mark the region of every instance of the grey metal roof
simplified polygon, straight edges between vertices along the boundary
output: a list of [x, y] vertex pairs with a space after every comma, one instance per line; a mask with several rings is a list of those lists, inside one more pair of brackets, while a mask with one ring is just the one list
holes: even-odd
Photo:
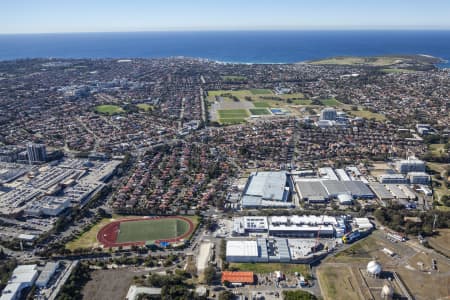
[[383, 200], [384, 199], [393, 199], [394, 197], [385, 187], [384, 185], [376, 182], [372, 182], [374, 183], [370, 183], [370, 187], [375, 193], [377, 197]]
[[314, 198], [327, 198], [328, 194], [324, 187], [320, 181], [296, 181], [297, 184], [301, 198], [305, 199], [313, 197]]
[[342, 182], [346, 188], [346, 189], [351, 191], [352, 195], [357, 196], [374, 197], [373, 193], [370, 189], [364, 182], [360, 181], [342, 181]]
[[290, 259], [290, 253], [287, 241], [286, 239], [275, 239], [276, 241], [276, 245], [278, 250], [278, 254], [281, 261], [291, 260]]
[[262, 201], [262, 198], [257, 196], [250, 196], [246, 195], [242, 197], [242, 205], [243, 207], [247, 207], [260, 206]]
[[246, 191], [244, 195], [259, 196], [266, 200], [271, 200], [282, 201], [284, 198], [285, 189], [287, 178], [286, 172], [283, 171], [279, 172], [256, 172], [250, 177], [250, 181]]

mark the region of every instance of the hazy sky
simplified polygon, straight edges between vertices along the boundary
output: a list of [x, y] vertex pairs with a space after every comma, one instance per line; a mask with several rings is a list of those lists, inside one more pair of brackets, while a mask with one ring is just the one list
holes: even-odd
[[450, 29], [450, 1], [446, 0], [280, 0], [0, 0], [0, 33], [80, 32], [168, 30], [193, 30], [280, 29]]

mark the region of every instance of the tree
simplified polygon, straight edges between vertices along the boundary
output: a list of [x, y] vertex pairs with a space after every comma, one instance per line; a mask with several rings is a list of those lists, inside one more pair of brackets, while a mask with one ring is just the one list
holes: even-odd
[[223, 291], [223, 292], [219, 294], [218, 300], [232, 300], [234, 298], [234, 294], [230, 291]]
[[211, 285], [213, 283], [216, 276], [216, 271], [214, 267], [210, 265], [210, 266], [207, 267], [204, 272], [205, 280], [208, 285]]
[[293, 291], [284, 291], [283, 294], [285, 300], [317, 300], [317, 297], [307, 292], [300, 290], [297, 290]]

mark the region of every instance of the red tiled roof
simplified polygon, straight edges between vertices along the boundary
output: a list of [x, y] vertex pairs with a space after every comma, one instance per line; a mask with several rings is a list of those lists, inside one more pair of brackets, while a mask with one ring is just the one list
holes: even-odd
[[254, 282], [254, 273], [252, 272], [235, 272], [226, 271], [222, 272], [222, 283], [226, 281], [230, 282], [231, 283], [246, 283], [253, 284]]

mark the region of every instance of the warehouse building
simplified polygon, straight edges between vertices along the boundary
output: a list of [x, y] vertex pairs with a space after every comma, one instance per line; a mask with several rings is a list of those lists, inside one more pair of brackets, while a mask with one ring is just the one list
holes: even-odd
[[334, 226], [338, 225], [336, 218], [329, 216], [288, 216], [290, 217], [282, 216], [269, 217], [269, 235], [278, 237], [301, 238], [313, 238], [318, 236], [331, 238], [335, 236]]
[[[248, 240], [242, 240], [238, 241], [232, 240], [234, 241], [228, 241], [226, 245], [226, 260], [230, 262], [268, 262], [267, 250], [264, 252], [261, 250], [261, 243], [258, 244], [258, 241]], [[264, 243], [262, 248], [268, 249], [264, 245]]]
[[402, 174], [406, 174], [410, 172], [425, 172], [426, 169], [425, 162], [417, 159], [414, 157], [410, 157], [406, 160], [403, 160], [397, 161], [395, 165], [397, 170]]
[[56, 272], [59, 267], [59, 262], [47, 262], [45, 266], [35, 283], [37, 287], [41, 288], [45, 288], [47, 287], [49, 282]]
[[394, 197], [391, 192], [387, 189], [386, 188], [383, 184], [375, 182], [373, 182], [369, 184], [370, 188], [373, 190], [376, 195], [378, 199], [385, 201], [386, 200], [390, 200], [394, 199]]
[[253, 233], [259, 233], [268, 231], [268, 224], [267, 217], [261, 216], [247, 216], [243, 217], [238, 217], [234, 218], [233, 223], [233, 235], [243, 235]]
[[290, 252], [289, 250], [288, 243], [286, 239], [281, 239], [275, 238], [277, 239], [268, 239], [267, 242], [267, 250], [269, 261], [270, 262], [274, 262], [289, 263], [291, 260]]
[[31, 287], [35, 282], [38, 275], [37, 265], [20, 265], [15, 268], [6, 286], [3, 290], [0, 300], [13, 300], [20, 299], [22, 295], [21, 294], [22, 290], [26, 288]]
[[300, 180], [296, 181], [296, 188], [301, 200], [306, 201], [310, 203], [322, 203], [328, 200], [328, 194], [323, 185], [322, 184], [321, 180], [317, 179], [311, 180]]
[[324, 202], [332, 198], [337, 198], [338, 195], [345, 194], [351, 195], [354, 199], [371, 199], [375, 197], [374, 193], [370, 189], [363, 181], [346, 181], [330, 180], [316, 179], [304, 180], [298, 179], [296, 182], [296, 188], [301, 200], [311, 202]]
[[408, 180], [404, 175], [400, 174], [381, 174], [378, 179], [380, 183], [385, 184], [408, 184]]
[[428, 185], [430, 184], [430, 177], [427, 173], [423, 172], [410, 172], [406, 175], [409, 180], [411, 184]]
[[290, 201], [292, 186], [291, 180], [287, 173], [283, 171], [278, 172], [258, 172], [252, 173], [247, 182], [242, 198], [242, 207], [245, 208], [274, 207], [291, 207], [294, 205]]

